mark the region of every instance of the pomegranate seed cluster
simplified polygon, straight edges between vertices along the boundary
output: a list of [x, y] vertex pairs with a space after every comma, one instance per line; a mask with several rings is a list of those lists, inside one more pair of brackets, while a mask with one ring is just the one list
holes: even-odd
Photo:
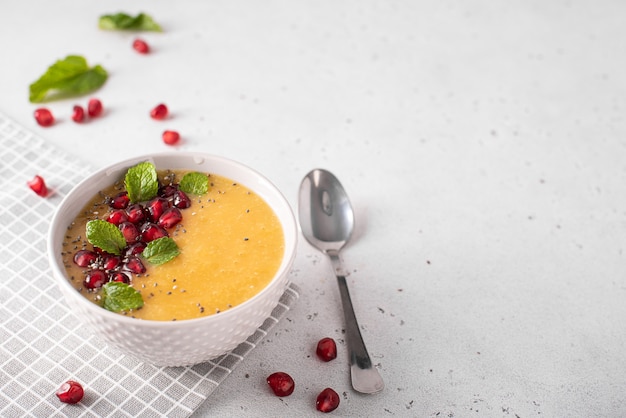
[[[275, 395], [279, 397], [283, 397], [290, 396], [294, 391], [295, 387], [295, 383], [293, 379], [288, 373], [282, 372], [276, 372], [268, 376], [266, 380], [270, 388]], [[320, 392], [316, 398], [316, 409], [321, 412], [328, 413], [338, 408], [340, 401], [339, 395], [331, 388], [325, 388]], [[337, 355], [337, 349], [335, 341], [332, 338], [326, 337], [320, 340], [316, 347], [316, 353], [319, 359], [325, 362], [335, 359]]]
[[[103, 112], [103, 106], [101, 101], [97, 98], [93, 98], [88, 101], [87, 110], [79, 105], [74, 105], [72, 109], [71, 119], [77, 123], [83, 123], [88, 115], [91, 118], [99, 117]], [[51, 111], [46, 108], [39, 108], [34, 111], [34, 117], [36, 121], [40, 126], [45, 127], [51, 126], [55, 123], [55, 119]]]
[[146, 272], [146, 268], [140, 256], [148, 243], [162, 237], [168, 237], [183, 219], [181, 210], [191, 207], [191, 200], [174, 182], [159, 187], [158, 195], [149, 201], [140, 203], [131, 203], [127, 191], [121, 191], [115, 195], [105, 197], [105, 202], [109, 209], [103, 219], [119, 228], [127, 244], [120, 255], [110, 254], [97, 247], [91, 249], [83, 248], [73, 253], [73, 262], [81, 268], [85, 268], [83, 282], [83, 286], [89, 291], [96, 291], [108, 282], [119, 282], [130, 284], [134, 276], [140, 275]]
[[[74, 105], [72, 109], [71, 119], [75, 122], [79, 124], [83, 123], [88, 117], [92, 118], [96, 118], [102, 115], [104, 109], [101, 101], [96, 98], [91, 98], [88, 103], [86, 109], [79, 105]], [[49, 127], [55, 124], [55, 117], [49, 109], [45, 108], [39, 108], [34, 111], [34, 116], [37, 123], [43, 127]], [[164, 120], [168, 118], [169, 114], [169, 110], [165, 104], [161, 103], [150, 110], [150, 117], [155, 120]], [[166, 145], [173, 146], [179, 144], [180, 140], [180, 135], [178, 131], [172, 130], [165, 130], [162, 135], [162, 140]]]

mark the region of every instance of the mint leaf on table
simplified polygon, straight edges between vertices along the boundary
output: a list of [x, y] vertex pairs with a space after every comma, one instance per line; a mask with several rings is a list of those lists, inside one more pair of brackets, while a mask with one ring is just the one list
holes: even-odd
[[36, 81], [29, 86], [29, 99], [31, 103], [38, 103], [48, 100], [58, 99], [87, 94], [97, 89], [103, 85], [108, 78], [108, 74], [104, 68], [99, 65], [90, 67], [84, 57], [75, 55], [69, 55], [65, 59], [59, 60], [49, 67], [45, 73]]
[[185, 193], [200, 195], [207, 193], [209, 185], [208, 175], [197, 172], [189, 172], [184, 175], [179, 184], [179, 188]]
[[109, 282], [102, 286], [103, 307], [108, 310], [113, 312], [128, 311], [134, 309], [138, 309], [142, 307], [144, 303], [141, 293], [126, 283], [118, 282]]
[[126, 241], [121, 231], [113, 224], [103, 220], [90, 220], [86, 226], [86, 234], [88, 242], [106, 252], [117, 255], [121, 254], [126, 245]]
[[154, 265], [158, 265], [166, 263], [170, 261], [180, 254], [180, 251], [177, 245], [173, 239], [169, 237], [162, 237], [148, 243], [145, 249], [143, 250], [142, 255], [147, 261]]
[[100, 16], [98, 25], [100, 29], [109, 30], [127, 30], [150, 31], [162, 32], [162, 28], [148, 15], [144, 13], [140, 13], [134, 17], [122, 12], [109, 15]]
[[158, 182], [156, 170], [153, 164], [149, 162], [142, 162], [128, 169], [125, 178], [125, 187], [128, 193], [129, 198], [132, 203], [146, 201], [156, 196], [158, 192]]

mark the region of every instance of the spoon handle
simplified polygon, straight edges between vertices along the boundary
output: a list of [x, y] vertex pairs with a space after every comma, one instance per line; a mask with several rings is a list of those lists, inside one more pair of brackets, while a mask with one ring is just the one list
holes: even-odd
[[335, 270], [339, 288], [344, 313], [348, 346], [350, 357], [352, 387], [358, 392], [370, 394], [381, 391], [384, 387], [384, 383], [377, 369], [373, 366], [361, 334], [350, 296], [345, 276], [339, 273], [341, 270], [340, 262], [337, 253], [328, 252]]

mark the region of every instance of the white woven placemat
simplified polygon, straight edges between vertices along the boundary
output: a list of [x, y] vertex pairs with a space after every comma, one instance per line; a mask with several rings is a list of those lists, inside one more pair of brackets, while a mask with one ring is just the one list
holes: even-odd
[[[299, 296], [297, 286], [291, 284], [270, 316], [253, 335], [231, 352], [213, 361], [189, 367], [165, 368], [144, 364], [105, 346], [79, 326], [79, 322], [68, 309], [52, 277], [46, 254], [47, 229], [53, 212], [65, 194], [80, 180], [92, 171], [91, 167], [64, 153], [0, 113], [0, 417], [30, 416], [41, 417], [152, 417], [162, 415], [170, 417], [185, 417], [190, 415], [232, 371], [286, 313]], [[84, 399], [77, 405], [62, 404], [56, 397], [55, 390], [68, 379], [80, 381], [86, 390]], [[44, 176], [51, 193], [43, 199], [31, 191], [25, 183], [37, 174]]]

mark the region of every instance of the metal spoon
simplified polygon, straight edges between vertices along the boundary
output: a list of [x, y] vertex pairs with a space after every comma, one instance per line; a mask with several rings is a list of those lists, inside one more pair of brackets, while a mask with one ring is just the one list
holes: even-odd
[[303, 235], [311, 244], [330, 257], [338, 282], [343, 307], [347, 333], [347, 340], [350, 357], [352, 386], [356, 391], [369, 394], [381, 391], [384, 387], [383, 381], [377, 370], [372, 364], [361, 335], [350, 297], [344, 273], [339, 256], [339, 252], [349, 239], [352, 233], [354, 224], [354, 217], [352, 207], [345, 191], [337, 178], [331, 173], [322, 169], [315, 169], [308, 173], [302, 181], [299, 193], [299, 220]]

